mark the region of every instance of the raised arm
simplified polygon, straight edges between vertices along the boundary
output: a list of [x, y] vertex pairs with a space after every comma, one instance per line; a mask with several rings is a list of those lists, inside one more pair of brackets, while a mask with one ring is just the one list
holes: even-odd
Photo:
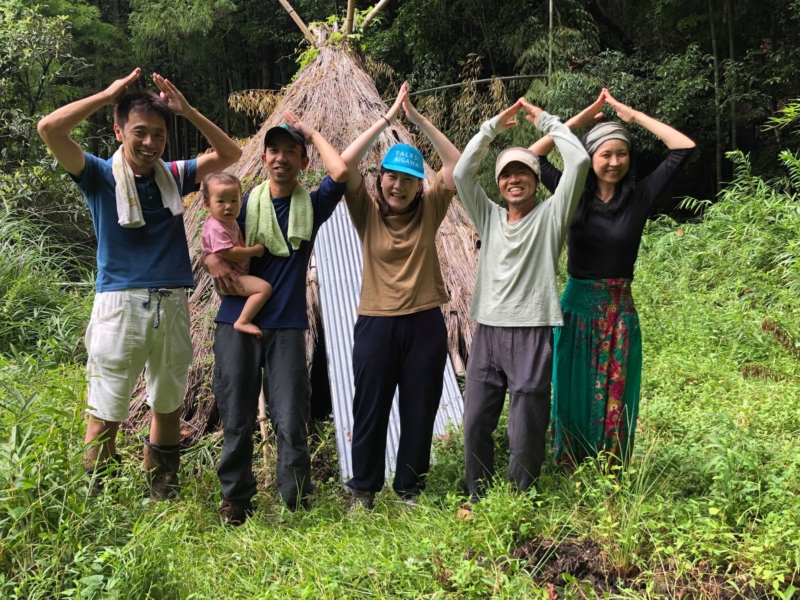
[[84, 153], [80, 146], [69, 137], [71, 131], [77, 127], [80, 123], [102, 107], [115, 104], [128, 88], [140, 76], [140, 69], [136, 68], [127, 76], [112, 83], [106, 90], [84, 99], [73, 102], [58, 109], [41, 119], [37, 127], [39, 134], [58, 162], [63, 167], [72, 175], [78, 179], [82, 174], [85, 166], [85, 158]]
[[222, 170], [234, 163], [240, 158], [242, 153], [237, 144], [220, 129], [187, 102], [185, 98], [171, 82], [155, 72], [152, 79], [161, 92], [161, 96], [173, 113], [187, 119], [205, 136], [214, 151], [197, 158], [196, 184], [202, 182], [206, 175]]
[[479, 131], [470, 141], [467, 145], [453, 172], [453, 176], [461, 202], [477, 229], [479, 234], [482, 235], [493, 204], [478, 182], [478, 172], [481, 162], [488, 152], [491, 142], [499, 133], [516, 125], [516, 116], [522, 108], [522, 99], [493, 118], [483, 123]]
[[263, 256], [266, 250], [264, 245], [260, 244], [249, 247], [235, 246], [227, 249], [219, 250], [218, 254], [227, 260], [238, 261], [250, 258]]
[[461, 154], [448, 138], [443, 134], [429, 121], [417, 111], [406, 94], [402, 102], [403, 108], [410, 122], [418, 126], [425, 134], [428, 137], [439, 156], [442, 162], [442, 175], [445, 186], [449, 189], [454, 190], [456, 186], [453, 177], [453, 171], [461, 155]]
[[[606, 90], [603, 89], [595, 102], [594, 102], [582, 111], [568, 120], [565, 124], [571, 131], [579, 127], [587, 127], [592, 125], [603, 118], [602, 108], [606, 100]], [[544, 136], [528, 148], [538, 156], [547, 156], [553, 149], [555, 142], [551, 136]]]
[[635, 123], [643, 127], [660, 139], [670, 150], [694, 148], [696, 144], [693, 140], [675, 129], [639, 111], [634, 110], [618, 101], [611, 96], [607, 89], [604, 89], [605, 98], [609, 105], [617, 112], [617, 116], [626, 123]]
[[346, 148], [341, 157], [347, 166], [349, 174], [347, 182], [347, 191], [354, 194], [358, 192], [362, 183], [362, 176], [359, 170], [359, 165], [368, 151], [377, 140], [383, 130], [396, 120], [403, 101], [407, 94], [407, 84], [403, 82], [396, 100], [385, 116], [379, 119], [358, 137]]
[[558, 185], [552, 196], [548, 201], [563, 234], [565, 234], [583, 191], [586, 176], [591, 165], [590, 159], [584, 147], [571, 131], [555, 117], [546, 113], [522, 99], [521, 101], [526, 111], [526, 119], [532, 122], [544, 133], [552, 137], [561, 154], [564, 164], [564, 169]]
[[314, 145], [319, 153], [328, 175], [337, 183], [342, 183], [348, 180], [348, 167], [337, 152], [320, 133], [310, 127], [290, 111], [284, 111], [283, 115], [286, 123], [298, 129], [304, 135], [306, 142]]

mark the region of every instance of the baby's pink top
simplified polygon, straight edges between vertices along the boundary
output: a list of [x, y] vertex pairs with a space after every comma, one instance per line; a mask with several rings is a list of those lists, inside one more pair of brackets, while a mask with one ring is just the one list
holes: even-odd
[[[235, 247], [245, 247], [245, 242], [240, 227], [236, 221], [226, 223], [213, 217], [209, 216], [204, 225], [201, 238], [201, 248], [204, 253], [209, 254], [216, 254], [223, 250], [229, 249]], [[239, 274], [249, 275], [250, 258], [237, 261], [228, 261]]]

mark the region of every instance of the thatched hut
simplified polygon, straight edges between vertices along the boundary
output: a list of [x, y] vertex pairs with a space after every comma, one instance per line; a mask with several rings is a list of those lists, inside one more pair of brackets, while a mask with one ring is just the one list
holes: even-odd
[[[330, 31], [319, 26], [316, 30], [318, 54], [315, 59], [302, 69], [285, 93], [281, 102], [258, 132], [244, 147], [241, 159], [228, 170], [243, 180], [247, 191], [268, 176], [260, 158], [266, 130], [283, 122], [282, 112], [289, 109], [318, 131], [340, 152], [388, 110], [374, 84], [364, 69], [361, 57], [340, 40], [330, 41]], [[211, 389], [213, 366], [212, 342], [215, 316], [220, 301], [207, 274], [200, 266], [199, 238], [204, 216], [201, 191], [193, 198], [184, 217], [196, 284], [190, 301], [195, 359], [190, 372], [188, 389], [185, 398], [184, 435], [194, 439], [217, 426], [218, 419]], [[454, 201], [439, 231], [437, 243], [444, 278], [451, 301], [442, 307], [448, 329], [450, 354], [457, 372], [463, 370], [470, 347], [474, 325], [469, 322], [468, 314], [478, 257], [477, 235], [460, 202]], [[360, 165], [368, 186], [375, 186], [376, 166], [386, 150], [396, 143], [415, 143], [414, 136], [399, 122], [384, 132]], [[318, 346], [320, 321], [319, 298], [313, 257], [307, 279], [307, 294], [310, 329], [307, 335], [307, 355], [309, 368]], [[138, 400], [132, 404], [129, 425], [136, 427], [143, 421], [144, 389], [139, 389]], [[324, 169], [318, 153], [311, 148], [309, 174]], [[426, 165], [426, 184], [431, 185], [435, 173]]]

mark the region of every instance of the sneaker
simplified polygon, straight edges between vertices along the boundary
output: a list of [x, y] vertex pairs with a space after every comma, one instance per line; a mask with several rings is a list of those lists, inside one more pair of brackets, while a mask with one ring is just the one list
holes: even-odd
[[297, 510], [301, 509], [308, 512], [311, 508], [310, 497], [306, 497], [293, 504], [286, 504], [287, 509], [294, 514]]
[[375, 493], [373, 492], [353, 489], [349, 487], [350, 496], [349, 501], [350, 511], [353, 512], [361, 507], [367, 510], [372, 510], [374, 505], [374, 499]]
[[414, 496], [401, 496], [400, 498], [406, 508], [413, 509], [417, 508], [419, 506], [418, 497]]
[[242, 500], [231, 500], [225, 497], [219, 512], [225, 524], [235, 526], [240, 526], [255, 512], [250, 499]]

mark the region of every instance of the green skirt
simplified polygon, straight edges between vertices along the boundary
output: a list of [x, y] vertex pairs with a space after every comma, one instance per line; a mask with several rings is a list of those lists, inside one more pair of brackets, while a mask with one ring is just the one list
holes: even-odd
[[581, 280], [570, 277], [561, 299], [565, 325], [555, 328], [555, 342], [553, 376], [552, 433], [554, 459], [557, 465], [573, 466], [590, 456], [597, 456], [600, 451], [609, 453], [611, 461], [626, 464], [631, 451], [639, 405], [642, 363], [642, 347], [640, 326], [632, 295], [631, 279]]

